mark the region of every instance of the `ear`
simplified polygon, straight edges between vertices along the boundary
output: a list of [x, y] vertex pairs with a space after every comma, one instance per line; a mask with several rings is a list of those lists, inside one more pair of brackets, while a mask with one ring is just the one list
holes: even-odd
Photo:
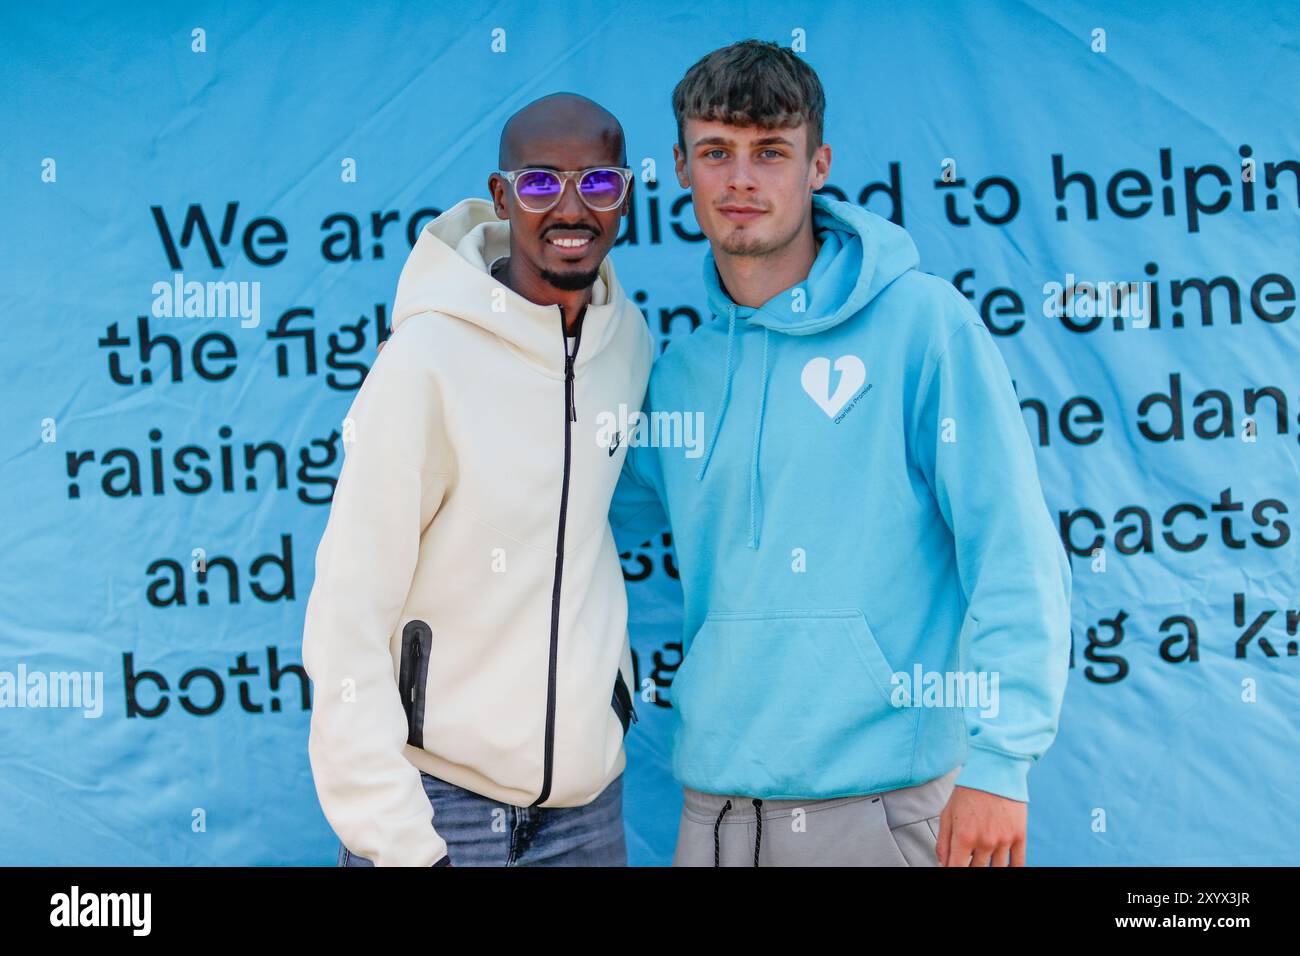
[[494, 205], [494, 211], [500, 220], [509, 220], [509, 213], [505, 203], [505, 196], [510, 184], [504, 178], [494, 172], [488, 178], [488, 189]]
[[810, 184], [812, 193], [823, 187], [829, 176], [831, 164], [831, 147], [824, 142], [814, 153], [813, 160], [813, 173]]
[[687, 189], [691, 188], [686, 158], [679, 145], [678, 143], [673, 143], [674, 166], [676, 175], [680, 186]]

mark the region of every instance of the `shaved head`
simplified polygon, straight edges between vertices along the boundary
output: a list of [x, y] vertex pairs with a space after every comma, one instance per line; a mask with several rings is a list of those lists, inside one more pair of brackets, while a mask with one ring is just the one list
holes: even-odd
[[[632, 193], [623, 128], [613, 114], [587, 97], [561, 91], [535, 100], [508, 118], [501, 132], [497, 170], [487, 177], [497, 218], [509, 221], [510, 250], [502, 282], [534, 303], [567, 305], [569, 323], [585, 310], [601, 267], [618, 236], [622, 219], [629, 214]], [[554, 202], [543, 211], [535, 211], [519, 198], [519, 179], [512, 180], [502, 173], [532, 168], [568, 173], [616, 167], [621, 183], [606, 176], [591, 182], [615, 182], [622, 195], [613, 208], [591, 208], [590, 197], [581, 192], [581, 180], [562, 178], [541, 187]]]
[[586, 141], [606, 155], [595, 163], [604, 162], [622, 166], [627, 164], [623, 129], [613, 114], [592, 100], [574, 93], [560, 92], [543, 97], [525, 106], [508, 119], [502, 130], [499, 147], [498, 168], [508, 170], [530, 165], [563, 168], [555, 160], [559, 147], [578, 141]]

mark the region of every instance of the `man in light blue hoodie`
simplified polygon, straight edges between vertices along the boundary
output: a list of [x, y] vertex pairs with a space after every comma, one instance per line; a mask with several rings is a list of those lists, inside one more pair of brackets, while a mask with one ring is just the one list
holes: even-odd
[[674, 148], [679, 182], [691, 190], [697, 221], [711, 243], [703, 270], [713, 320], [670, 346], [652, 369], [645, 415], [703, 412], [708, 441], [700, 458], [634, 433], [610, 519], [623, 552], [671, 524], [684, 600], [683, 662], [674, 679], [672, 771], [686, 791], [674, 863], [681, 865], [1024, 865], [1029, 770], [1055, 737], [1068, 668], [1070, 572], [1041, 492], [1030, 442], [1006, 366], [977, 312], [948, 282], [918, 270], [918, 251], [905, 230], [855, 205], [817, 195], [830, 170], [830, 148], [822, 142], [824, 94], [814, 71], [789, 50], [753, 39], [713, 52], [694, 65], [672, 94], [680, 138]]

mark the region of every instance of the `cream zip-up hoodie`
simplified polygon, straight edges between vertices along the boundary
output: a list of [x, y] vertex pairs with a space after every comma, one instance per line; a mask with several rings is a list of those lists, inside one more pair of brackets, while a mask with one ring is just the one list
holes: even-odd
[[343, 422], [344, 461], [319, 549], [305, 619], [302, 661], [315, 686], [308, 750], [317, 793], [327, 820], [347, 848], [379, 865], [434, 865], [447, 855], [419, 770], [506, 804], [557, 807], [585, 805], [625, 769], [624, 734], [635, 717], [624, 577], [606, 515], [627, 448], [626, 435], [610, 438], [597, 419], [641, 408], [654, 349], [645, 319], [621, 289], [609, 259], [604, 260], [579, 332], [576, 358], [568, 362], [560, 307], [532, 304], [491, 277], [488, 264], [508, 252], [509, 223], [498, 220], [488, 200], [467, 198], [424, 227], [402, 271], [394, 304], [391, 337], [372, 365]]

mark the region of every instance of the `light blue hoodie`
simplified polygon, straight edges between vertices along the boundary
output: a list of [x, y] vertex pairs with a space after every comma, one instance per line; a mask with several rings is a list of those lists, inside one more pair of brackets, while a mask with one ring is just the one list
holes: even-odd
[[[722, 286], [711, 253], [703, 266], [713, 320], [669, 346], [652, 370], [644, 412], [703, 412], [707, 445], [695, 458], [689, 448], [656, 446], [653, 428], [634, 434], [610, 517], [621, 552], [632, 550], [670, 523], [684, 598], [684, 658], [670, 689], [675, 715], [672, 766], [676, 780], [697, 790], [776, 799], [824, 798], [881, 791], [925, 782], [964, 764], [956, 784], [1027, 802], [1027, 772], [1053, 741], [1066, 683], [1070, 637], [1068, 561], [1042, 497], [1032, 449], [1006, 365], [976, 311], [948, 282], [917, 270], [917, 250], [905, 230], [855, 205], [814, 195], [814, 227], [822, 244], [808, 278], [755, 309], [736, 305]], [[949, 693], [967, 673], [965, 706]]]

